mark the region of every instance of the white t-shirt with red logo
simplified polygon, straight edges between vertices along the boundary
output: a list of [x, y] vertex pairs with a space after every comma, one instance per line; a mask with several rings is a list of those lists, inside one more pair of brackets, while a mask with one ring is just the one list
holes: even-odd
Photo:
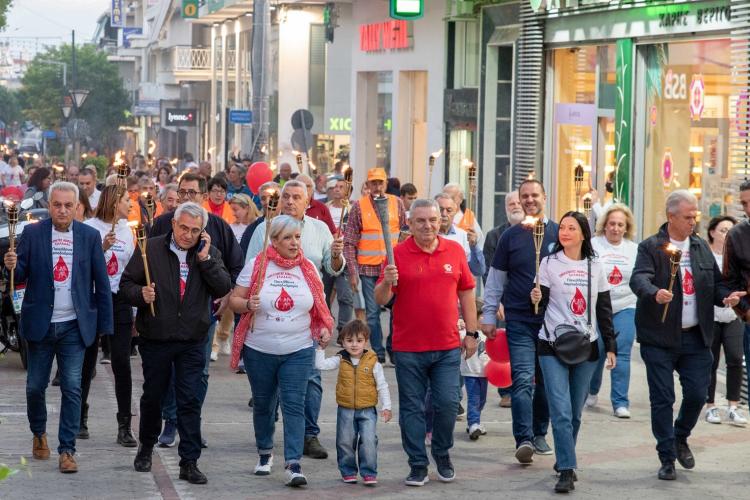
[[[566, 324], [574, 326], [581, 331], [587, 331], [588, 315], [586, 308], [591, 307], [591, 320], [592, 328], [590, 332], [592, 341], [598, 338], [596, 312], [596, 305], [598, 293], [607, 291], [611, 288], [602, 264], [595, 260], [591, 263], [591, 304], [588, 304], [588, 265], [586, 260], [573, 260], [567, 257], [562, 250], [543, 259], [539, 269], [540, 285], [550, 288], [550, 296], [545, 315], [545, 322], [551, 340], [555, 339], [554, 329], [561, 324]], [[548, 340], [543, 326], [538, 335], [541, 340]]]
[[[314, 304], [312, 294], [299, 266], [288, 269], [280, 267], [270, 260], [268, 263], [260, 295], [261, 306], [255, 317], [253, 331], [247, 333], [245, 345], [253, 349], [267, 354], [282, 355], [288, 354], [313, 346], [310, 327], [311, 321], [310, 313]], [[255, 259], [250, 259], [236, 280], [238, 285], [249, 288]]]
[[65, 232], [60, 232], [53, 226], [51, 235], [54, 293], [54, 307], [51, 322], [55, 323], [58, 322], [70, 321], [76, 318], [76, 314], [71, 294], [73, 262], [73, 246], [74, 242], [73, 237], [72, 226]]
[[629, 286], [630, 279], [637, 255], [637, 244], [624, 238], [618, 245], [613, 245], [603, 235], [592, 238], [592, 245], [597, 255], [597, 259], [602, 265], [610, 286], [610, 296], [612, 304], [613, 314], [626, 309], [636, 307], [637, 298]]
[[680, 275], [682, 287], [682, 328], [685, 329], [698, 325], [698, 315], [695, 288], [692, 268], [690, 258], [690, 239], [688, 238], [681, 242], [670, 239], [671, 243], [682, 251], [680, 266]]
[[[127, 264], [135, 251], [135, 244], [133, 234], [131, 229], [127, 224], [127, 220], [121, 218], [115, 226], [115, 235], [116, 241], [104, 254], [106, 267], [112, 293], [117, 293], [119, 290], [119, 285], [122, 274]], [[112, 229], [112, 225], [97, 218], [92, 218], [85, 221], [84, 224], [88, 225], [99, 231], [102, 241]]]
[[187, 259], [187, 250], [180, 249], [175, 243], [173, 239], [170, 243], [170, 248], [174, 254], [178, 257], [179, 262], [180, 276], [180, 299], [182, 300], [185, 292], [187, 279], [188, 279], [189, 269], [186, 259]]

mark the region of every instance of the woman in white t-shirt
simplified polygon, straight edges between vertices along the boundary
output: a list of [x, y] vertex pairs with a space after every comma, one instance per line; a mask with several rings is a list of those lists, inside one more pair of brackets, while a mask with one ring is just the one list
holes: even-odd
[[248, 195], [242, 193], [238, 193], [228, 202], [235, 218], [235, 222], [230, 225], [237, 241], [239, 243], [246, 228], [256, 220], [261, 215], [256, 205]]
[[[591, 241], [598, 261], [603, 266], [610, 288], [610, 297], [612, 305], [613, 321], [617, 342], [617, 367], [611, 371], [611, 385], [610, 398], [615, 417], [630, 418], [630, 402], [628, 396], [629, 389], [631, 353], [635, 337], [635, 309], [637, 298], [630, 288], [629, 283], [637, 254], [637, 244], [633, 242], [636, 230], [633, 214], [627, 206], [622, 204], [610, 204], [597, 221], [596, 236]], [[592, 407], [596, 405], [603, 377], [604, 357], [600, 357], [599, 363], [590, 383], [586, 406]], [[600, 348], [604, 346], [601, 340]]]
[[[605, 355], [599, 348], [597, 340], [599, 331], [604, 339], [608, 369], [616, 366], [616, 344], [612, 322], [612, 313], [609, 293], [610, 287], [602, 265], [594, 259], [589, 223], [584, 215], [578, 212], [568, 212], [560, 219], [557, 242], [553, 253], [543, 259], [539, 271], [539, 288], [535, 287], [530, 294], [532, 303], [537, 304], [544, 315], [544, 321], [538, 335], [538, 359], [542, 371], [553, 431], [556, 459], [555, 470], [559, 472], [559, 479], [555, 487], [555, 492], [568, 492], [574, 488], [575, 472], [577, 465], [575, 449], [577, 437], [581, 422], [581, 415], [591, 379], [600, 357]], [[558, 358], [551, 346], [556, 337], [556, 328], [560, 325], [571, 325], [580, 331], [589, 333], [591, 351], [587, 360], [575, 365], [568, 365]]]
[[[721, 357], [721, 349], [723, 345], [726, 362], [726, 394], [728, 406], [726, 412], [726, 418], [731, 424], [744, 427], [747, 423], [747, 419], [738, 408], [742, 381], [744, 325], [732, 308], [727, 306], [721, 307], [714, 306], [714, 325], [712, 351], [714, 359], [712, 367], [705, 417], [707, 422], [715, 424], [723, 423], [721, 412], [714, 402], [716, 389], [717, 371]], [[714, 217], [709, 223], [707, 231], [709, 245], [719, 268], [723, 268], [723, 252], [726, 235], [732, 227], [736, 224], [736, 220], [730, 216]]]
[[[130, 359], [133, 315], [131, 307], [119, 293], [120, 278], [135, 249], [134, 235], [127, 223], [131, 200], [126, 190], [115, 202], [117, 186], [108, 186], [103, 189], [93, 217], [83, 222], [99, 231], [112, 293], [114, 321], [114, 334], [109, 338], [111, 367], [114, 375], [114, 383], [118, 409], [117, 414], [118, 429], [117, 443], [125, 447], [134, 447], [138, 444], [131, 432], [131, 412], [132, 384]], [[81, 428], [88, 434], [86, 423], [89, 407], [87, 400], [90, 384], [97, 358], [98, 342], [94, 342], [86, 351], [82, 373], [82, 407]], [[117, 220], [116, 229], [112, 231], [113, 218]]]
[[259, 459], [254, 471], [256, 475], [269, 475], [271, 469], [276, 401], [280, 398], [284, 427], [284, 457], [287, 486], [301, 486], [307, 483], [300, 466], [304, 441], [304, 404], [308, 379], [314, 364], [315, 343], [325, 347], [330, 339], [333, 320], [326, 304], [322, 281], [313, 263], [304, 256], [301, 247], [302, 222], [285, 214], [273, 218], [269, 232], [270, 244], [266, 251], [247, 263], [237, 279], [237, 284], [231, 296], [229, 306], [233, 312], [244, 314], [236, 329], [232, 347], [231, 368], [236, 368], [242, 356], [253, 394], [253, 423]]

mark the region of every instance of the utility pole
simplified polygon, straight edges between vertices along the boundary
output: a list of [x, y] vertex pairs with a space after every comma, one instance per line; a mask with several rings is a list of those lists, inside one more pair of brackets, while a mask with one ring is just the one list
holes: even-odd
[[253, 151], [250, 152], [254, 161], [262, 161], [267, 160], [269, 152], [268, 148], [269, 138], [269, 95], [268, 91], [269, 85], [270, 65], [269, 56], [270, 50], [268, 37], [270, 32], [270, 12], [268, 0], [254, 0], [253, 13], [252, 58], [252, 77], [253, 99], [252, 105], [254, 118], [253, 135]]

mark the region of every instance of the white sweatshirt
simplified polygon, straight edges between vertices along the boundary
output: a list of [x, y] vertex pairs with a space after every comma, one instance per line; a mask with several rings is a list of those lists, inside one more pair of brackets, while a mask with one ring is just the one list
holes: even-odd
[[[392, 405], [387, 382], [385, 378], [381, 363], [376, 362], [373, 369], [373, 375], [375, 379], [380, 402], [383, 410], [391, 410]], [[315, 365], [318, 370], [334, 370], [338, 368], [341, 362], [341, 356], [337, 355], [329, 358], [325, 358], [325, 351], [317, 348], [316, 352]], [[360, 360], [359, 358], [351, 358], [352, 364], [357, 367]]]

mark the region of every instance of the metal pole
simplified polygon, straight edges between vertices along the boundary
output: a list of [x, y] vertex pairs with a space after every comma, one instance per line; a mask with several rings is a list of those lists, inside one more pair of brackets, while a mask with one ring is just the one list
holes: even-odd
[[252, 105], [254, 118], [253, 135], [253, 151], [250, 152], [256, 161], [267, 159], [268, 150], [262, 152], [260, 147], [267, 146], [269, 133], [268, 100], [268, 78], [270, 74], [269, 57], [270, 10], [268, 0], [254, 0], [253, 17], [253, 23], [251, 72], [253, 91], [253, 101]]

